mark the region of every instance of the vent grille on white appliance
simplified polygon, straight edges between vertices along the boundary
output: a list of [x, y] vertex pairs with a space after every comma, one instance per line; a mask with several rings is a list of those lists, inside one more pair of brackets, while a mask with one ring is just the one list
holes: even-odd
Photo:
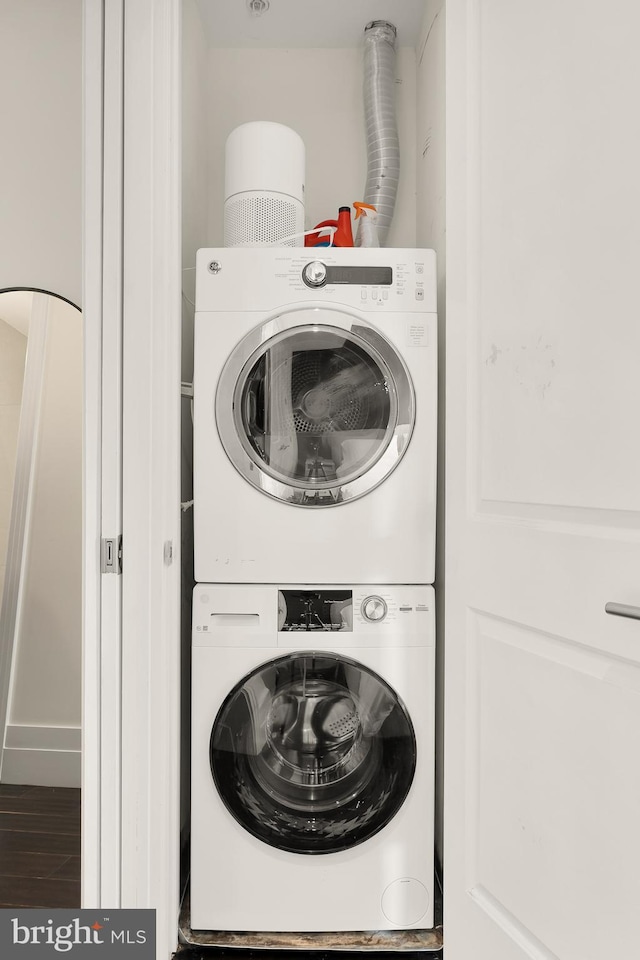
[[304, 241], [301, 235], [304, 230], [304, 208], [300, 202], [279, 194], [272, 194], [261, 192], [246, 192], [228, 199], [225, 204], [224, 219], [224, 245], [229, 247], [234, 246], [255, 246], [271, 244], [278, 244], [281, 239], [294, 235], [300, 235], [295, 239], [284, 242], [282, 246], [302, 246]]

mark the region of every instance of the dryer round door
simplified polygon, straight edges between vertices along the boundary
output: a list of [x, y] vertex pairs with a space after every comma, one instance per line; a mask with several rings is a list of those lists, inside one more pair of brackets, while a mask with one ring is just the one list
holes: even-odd
[[255, 837], [278, 849], [301, 854], [324, 854], [350, 848], [372, 837], [386, 826], [401, 807], [412, 783], [416, 761], [416, 741], [412, 723], [397, 694], [380, 676], [353, 660], [331, 653], [298, 652], [268, 662], [247, 675], [229, 694], [216, 716], [210, 739], [210, 763], [214, 782], [221, 799], [238, 823]]
[[265, 494], [288, 503], [311, 507], [334, 506], [364, 495], [381, 483], [396, 467], [408, 445], [413, 428], [415, 408], [414, 393], [407, 368], [392, 344], [375, 329], [346, 313], [325, 309], [308, 309], [280, 315], [252, 330], [235, 348], [222, 371], [216, 395], [215, 412], [219, 436], [228, 457], [241, 475]]

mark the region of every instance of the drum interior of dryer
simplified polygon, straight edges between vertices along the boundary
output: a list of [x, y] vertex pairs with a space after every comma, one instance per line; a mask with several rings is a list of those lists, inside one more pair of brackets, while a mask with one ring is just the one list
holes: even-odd
[[303, 651], [290, 654], [257, 667], [230, 692], [216, 717], [210, 740], [210, 764], [216, 788], [232, 816], [255, 837], [279, 849], [302, 854], [330, 853], [357, 845], [381, 831], [397, 812], [407, 796], [415, 771], [416, 747], [412, 722], [398, 696], [381, 677], [355, 661], [333, 653]]
[[287, 502], [313, 507], [339, 503], [365, 494], [383, 480], [396, 466], [409, 443], [414, 421], [414, 396], [408, 373], [400, 355], [378, 331], [335, 313], [331, 323], [298, 323], [269, 337], [267, 333], [275, 321], [252, 331], [235, 347], [221, 375], [215, 403], [218, 431], [228, 457], [241, 474], [264, 493]]
[[389, 429], [393, 422], [394, 397], [390, 379], [383, 363], [355, 341], [331, 329], [298, 330], [273, 344], [260, 355], [247, 374], [238, 406], [242, 431], [260, 458], [277, 475], [288, 482], [314, 484], [341, 479], [345, 482], [369, 468], [387, 447]]

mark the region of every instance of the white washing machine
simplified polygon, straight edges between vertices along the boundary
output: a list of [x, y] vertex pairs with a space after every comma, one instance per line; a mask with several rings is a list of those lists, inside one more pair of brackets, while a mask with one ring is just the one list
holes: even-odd
[[191, 925], [193, 929], [253, 931], [338, 931], [426, 929], [433, 927], [434, 809], [434, 590], [428, 586], [340, 586], [200, 585], [194, 590], [193, 625], [191, 883]]
[[435, 545], [437, 382], [436, 254], [426, 249], [299, 248], [200, 249], [197, 259], [194, 380], [194, 479], [195, 579], [199, 582], [233, 582], [432, 583], [434, 578]]

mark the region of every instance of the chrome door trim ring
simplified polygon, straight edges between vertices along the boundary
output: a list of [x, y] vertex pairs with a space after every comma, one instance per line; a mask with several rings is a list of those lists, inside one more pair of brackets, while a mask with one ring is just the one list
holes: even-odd
[[[342, 310], [325, 307], [304, 307], [280, 312], [259, 324], [243, 337], [228, 357], [221, 372], [214, 399], [214, 414], [220, 440], [229, 460], [242, 477], [255, 488], [276, 500], [297, 506], [329, 507], [352, 501], [370, 492], [382, 483], [398, 465], [409, 444], [415, 421], [415, 394], [407, 367], [393, 345], [374, 327], [361, 318]], [[303, 484], [285, 483], [269, 472], [267, 467], [239, 436], [234, 400], [242, 386], [241, 377], [251, 360], [255, 363], [260, 352], [268, 349], [267, 344], [279, 335], [305, 327], [334, 328], [348, 334], [356, 344], [365, 348], [390, 376], [395, 388], [395, 423], [389, 426], [387, 443], [380, 455], [365, 473], [350, 479], [319, 485], [312, 489]]]

